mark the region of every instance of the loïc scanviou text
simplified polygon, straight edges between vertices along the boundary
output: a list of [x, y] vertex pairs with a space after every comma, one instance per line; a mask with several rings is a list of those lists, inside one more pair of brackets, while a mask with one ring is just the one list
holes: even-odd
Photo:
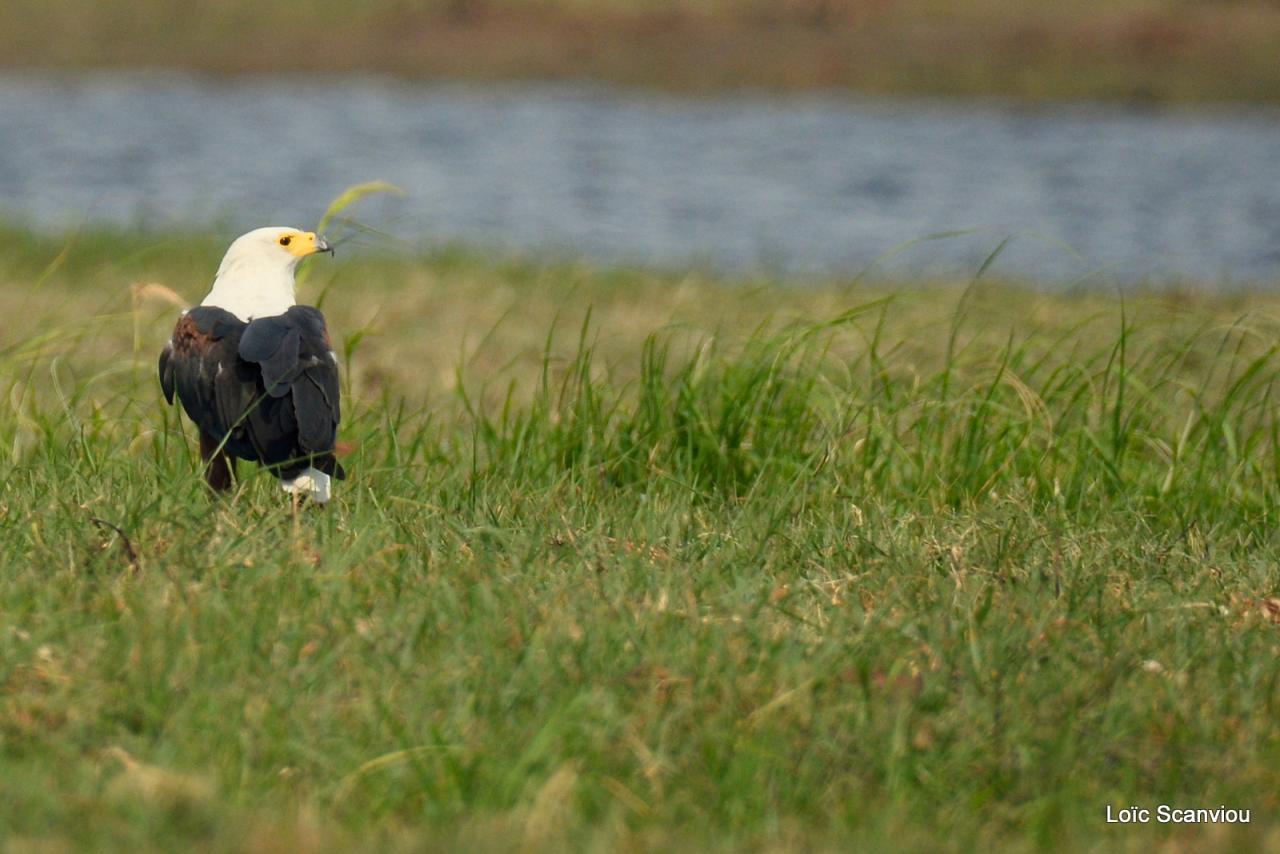
[[1148, 824], [1153, 822], [1161, 824], [1248, 824], [1251, 820], [1251, 810], [1247, 809], [1230, 808], [1223, 805], [1211, 808], [1182, 808], [1162, 804], [1152, 808], [1135, 806], [1121, 807], [1106, 805], [1106, 823], [1111, 824]]

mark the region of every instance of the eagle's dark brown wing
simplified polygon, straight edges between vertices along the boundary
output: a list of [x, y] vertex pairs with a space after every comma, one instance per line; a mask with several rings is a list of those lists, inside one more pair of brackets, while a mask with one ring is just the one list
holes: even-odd
[[340, 416], [338, 364], [330, 346], [322, 314], [312, 307], [294, 306], [282, 315], [256, 319], [246, 324], [224, 309], [202, 305], [183, 314], [159, 360], [161, 386], [169, 403], [176, 397], [201, 432], [223, 443], [227, 453], [272, 467], [280, 477], [291, 478], [309, 465], [341, 479], [345, 474], [332, 455]]

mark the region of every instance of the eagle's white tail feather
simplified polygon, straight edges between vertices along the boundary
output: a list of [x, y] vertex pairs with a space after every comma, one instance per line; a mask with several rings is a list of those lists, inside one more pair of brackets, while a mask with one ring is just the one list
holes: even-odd
[[331, 477], [313, 467], [309, 467], [292, 479], [282, 481], [282, 487], [285, 492], [307, 497], [319, 504], [325, 504], [331, 497]]

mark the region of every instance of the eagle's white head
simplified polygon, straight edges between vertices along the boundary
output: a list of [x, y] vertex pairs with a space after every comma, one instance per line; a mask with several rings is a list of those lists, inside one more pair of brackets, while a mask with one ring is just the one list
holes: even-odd
[[296, 303], [294, 273], [299, 262], [307, 256], [331, 249], [325, 240], [314, 233], [286, 227], [266, 227], [253, 230], [239, 237], [230, 245], [218, 269], [212, 289], [201, 304], [219, 307], [231, 312], [244, 321], [281, 314]]

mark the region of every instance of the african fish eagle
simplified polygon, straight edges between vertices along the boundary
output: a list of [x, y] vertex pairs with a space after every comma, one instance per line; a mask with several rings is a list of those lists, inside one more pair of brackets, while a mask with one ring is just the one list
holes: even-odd
[[333, 454], [340, 415], [339, 371], [322, 313], [314, 307], [296, 305], [294, 271], [304, 257], [331, 249], [322, 237], [292, 227], [259, 228], [237, 238], [225, 253], [211, 289], [200, 305], [183, 312], [159, 358], [160, 383], [170, 405], [176, 395], [199, 431], [199, 443], [207, 484], [217, 492], [231, 489], [235, 458], [254, 461], [270, 469], [281, 481], [285, 491], [324, 504], [330, 497], [330, 479], [346, 477]]

